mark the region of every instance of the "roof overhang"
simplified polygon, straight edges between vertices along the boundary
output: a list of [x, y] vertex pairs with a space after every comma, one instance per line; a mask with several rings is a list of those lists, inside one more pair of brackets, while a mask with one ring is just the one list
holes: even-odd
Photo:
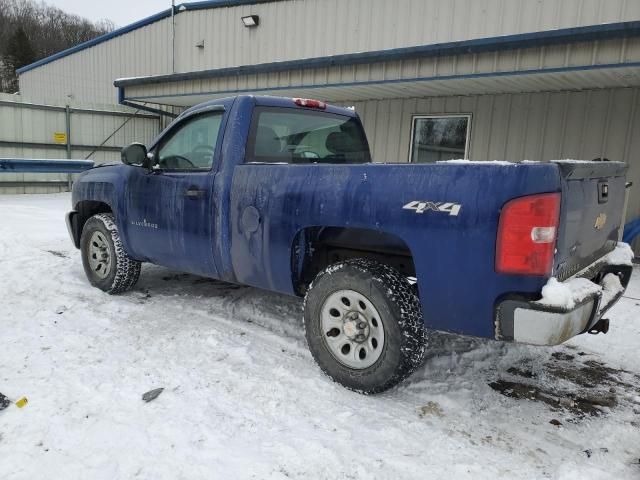
[[590, 26], [368, 52], [155, 76], [120, 79], [113, 82], [119, 89], [122, 103], [139, 102], [185, 107], [211, 99], [247, 93], [310, 97], [336, 102], [383, 98], [525, 92], [640, 86], [640, 21]]
[[606, 65], [590, 68], [536, 70], [519, 72], [501, 72], [490, 74], [478, 74], [425, 78], [390, 80], [314, 85], [297, 85], [278, 87], [252, 88], [241, 88], [217, 91], [195, 91], [187, 93], [174, 93], [139, 95], [127, 95], [127, 87], [122, 87], [122, 102], [136, 102], [183, 107], [189, 107], [208, 100], [243, 94], [254, 94], [309, 98], [315, 98], [331, 102], [359, 101], [370, 99], [399, 98], [528, 92], [574, 90], [640, 86], [640, 61], [632, 64], [617, 65]]

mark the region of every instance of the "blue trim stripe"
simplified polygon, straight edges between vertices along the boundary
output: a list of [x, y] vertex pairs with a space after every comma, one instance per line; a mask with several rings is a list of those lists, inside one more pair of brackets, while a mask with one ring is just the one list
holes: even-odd
[[343, 65], [350, 65], [439, 56], [469, 54], [501, 50], [508, 50], [617, 38], [640, 36], [640, 21], [632, 21], [571, 28], [460, 41], [366, 52], [267, 63], [183, 73], [122, 79], [113, 82], [116, 87], [172, 82], [251, 74], [270, 73], [299, 69], [327, 68]]
[[227, 7], [246, 5], [252, 5], [260, 3], [267, 3], [275, 1], [283, 1], [281, 0], [208, 0], [204, 1], [199, 1], [182, 4], [188, 10], [197, 10], [214, 8]]
[[0, 158], [0, 173], [9, 172], [46, 173], [79, 173], [93, 167], [95, 162], [88, 160], [59, 160], [37, 159], [9, 158]]
[[[112, 39], [171, 16], [171, 8], [170, 8], [131, 24], [77, 45], [35, 62], [15, 70], [18, 75], [57, 60], [105, 42]], [[176, 6], [176, 14], [184, 11], [237, 6], [244, 5], [251, 5], [261, 3], [265, 3], [283, 0], [209, 0], [190, 3], [184, 3]]]
[[137, 96], [125, 100], [148, 100], [164, 98], [212, 95], [233, 95], [243, 93], [255, 93], [281, 91], [300, 89], [316, 89], [350, 87], [418, 82], [438, 81], [500, 77], [510, 77], [551, 73], [566, 73], [578, 71], [591, 71], [596, 70], [640, 67], [640, 62], [630, 62], [628, 63], [604, 64], [580, 66], [557, 67], [544, 69], [535, 69], [516, 71], [487, 72], [483, 73], [407, 78], [387, 80], [376, 80], [356, 82], [349, 82], [315, 85], [299, 85], [252, 89], [242, 89], [162, 95]]

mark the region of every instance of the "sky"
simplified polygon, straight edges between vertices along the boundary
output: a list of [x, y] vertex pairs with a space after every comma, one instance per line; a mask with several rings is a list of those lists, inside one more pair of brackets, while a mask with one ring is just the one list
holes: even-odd
[[[67, 12], [81, 16], [93, 21], [104, 19], [112, 20], [119, 27], [124, 26], [171, 7], [171, 0], [111, 0], [107, 1], [89, 0], [45, 0], [45, 3], [53, 5]], [[182, 2], [178, 0], [177, 4]]]

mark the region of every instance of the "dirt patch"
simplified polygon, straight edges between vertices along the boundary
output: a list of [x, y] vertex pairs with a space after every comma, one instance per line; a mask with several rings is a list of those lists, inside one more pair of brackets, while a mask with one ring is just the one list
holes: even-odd
[[422, 418], [429, 416], [443, 417], [444, 413], [441, 407], [438, 403], [430, 400], [427, 404], [419, 408], [419, 416]]
[[66, 253], [54, 250], [46, 250], [46, 252], [51, 254], [60, 258], [68, 258], [68, 256]]
[[554, 352], [552, 355], [553, 358], [559, 360], [570, 361], [574, 359], [575, 358], [573, 355], [565, 353], [566, 352]]
[[604, 412], [603, 407], [612, 408], [618, 403], [615, 394], [609, 394], [586, 396], [581, 396], [573, 392], [558, 392], [541, 386], [503, 380], [499, 380], [489, 384], [490, 387], [504, 395], [511, 398], [540, 401], [548, 405], [553, 410], [565, 410], [579, 417], [586, 416], [601, 416]]
[[616, 370], [594, 360], [589, 360], [580, 365], [572, 365], [569, 363], [563, 363], [549, 366], [548, 370], [550, 374], [558, 378], [566, 380], [582, 387], [592, 389], [600, 386], [607, 385], [611, 386], [616, 385], [624, 387], [629, 386], [626, 382], [620, 380], [619, 375], [626, 373], [624, 370]]
[[525, 369], [517, 367], [510, 367], [507, 371], [509, 374], [513, 375], [532, 379], [537, 378], [538, 375], [532, 370], [530, 369]]
[[640, 386], [637, 376], [628, 371], [614, 369], [594, 359], [582, 361], [583, 356], [576, 356], [563, 352], [555, 352], [548, 361], [533, 368], [533, 358], [511, 367], [496, 379], [488, 384], [491, 388], [509, 398], [530, 400], [545, 403], [552, 411], [561, 411], [571, 415], [575, 420], [588, 416], [600, 416], [606, 414], [610, 409], [617, 408], [628, 403], [625, 399], [628, 394], [640, 391]]

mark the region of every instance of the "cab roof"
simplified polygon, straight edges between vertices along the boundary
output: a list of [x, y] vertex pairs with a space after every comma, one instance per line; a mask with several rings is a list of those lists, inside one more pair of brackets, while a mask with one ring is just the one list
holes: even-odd
[[326, 104], [326, 108], [316, 108], [300, 106], [294, 103], [294, 98], [288, 97], [249, 95], [240, 95], [236, 96], [217, 99], [201, 103], [190, 108], [184, 112], [181, 116], [190, 115], [202, 111], [210, 109], [216, 106], [222, 106], [229, 109], [233, 103], [238, 100], [245, 101], [253, 101], [255, 106], [281, 107], [290, 108], [297, 108], [307, 110], [337, 114], [350, 117], [357, 117], [355, 110], [351, 108], [342, 107]]

